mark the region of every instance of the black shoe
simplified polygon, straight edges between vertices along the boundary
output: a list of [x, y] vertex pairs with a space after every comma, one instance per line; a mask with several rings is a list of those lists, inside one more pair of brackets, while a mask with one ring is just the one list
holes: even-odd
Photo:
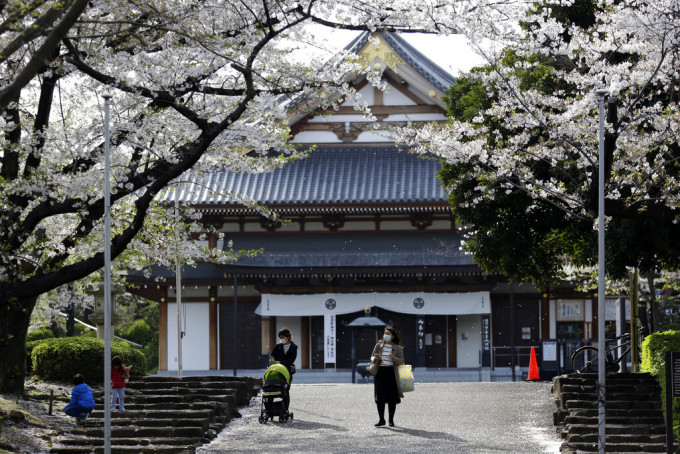
[[387, 421], [381, 420], [376, 424], [374, 425], [377, 427], [383, 426], [387, 423], [385, 422]]
[[392, 421], [389, 421], [389, 425], [390, 427], [394, 427], [395, 426], [394, 421], [390, 420]]

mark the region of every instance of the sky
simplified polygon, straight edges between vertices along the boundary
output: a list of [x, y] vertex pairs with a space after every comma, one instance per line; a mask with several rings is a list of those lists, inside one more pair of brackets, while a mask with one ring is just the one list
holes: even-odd
[[[465, 72], [473, 67], [484, 64], [484, 60], [472, 50], [466, 37], [459, 35], [441, 36], [417, 33], [411, 34], [401, 34], [401, 36], [422, 53], [454, 76], [458, 76], [461, 72]], [[353, 40], [361, 32], [331, 29], [320, 26], [312, 26], [313, 33], [317, 34], [317, 38], [321, 38], [327, 47], [334, 52], [338, 52]], [[329, 53], [326, 58], [330, 57]]]

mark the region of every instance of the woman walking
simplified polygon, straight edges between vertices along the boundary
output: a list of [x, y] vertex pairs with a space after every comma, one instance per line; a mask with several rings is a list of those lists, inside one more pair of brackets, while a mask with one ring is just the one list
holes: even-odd
[[394, 416], [396, 409], [396, 405], [402, 401], [399, 399], [403, 397], [398, 378], [398, 366], [403, 364], [404, 360], [403, 351], [397, 332], [392, 326], [387, 326], [384, 331], [383, 340], [377, 343], [373, 350], [371, 361], [375, 361], [379, 362], [379, 368], [374, 379], [374, 394], [379, 416], [379, 420], [375, 427], [384, 426], [386, 423], [384, 415], [385, 411], [385, 405], [388, 405], [389, 426], [394, 426]]

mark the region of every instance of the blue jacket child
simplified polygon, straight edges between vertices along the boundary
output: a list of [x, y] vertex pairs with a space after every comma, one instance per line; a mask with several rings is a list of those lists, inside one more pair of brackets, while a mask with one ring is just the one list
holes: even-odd
[[74, 389], [73, 387], [71, 402], [64, 409], [65, 413], [70, 416], [76, 417], [77, 422], [84, 423], [92, 410], [94, 409], [95, 403], [92, 390], [88, 385], [84, 383], [84, 379], [81, 374], [76, 374], [73, 378]]

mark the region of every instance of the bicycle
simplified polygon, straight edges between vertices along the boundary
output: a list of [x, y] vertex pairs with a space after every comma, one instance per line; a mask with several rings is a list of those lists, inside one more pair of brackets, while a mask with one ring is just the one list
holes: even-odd
[[[571, 360], [572, 370], [577, 373], [597, 373], [601, 362], [599, 358], [599, 348], [592, 346], [584, 346], [575, 350], [571, 356]], [[607, 374], [619, 372], [619, 363], [624, 360], [632, 348], [631, 343], [631, 336], [629, 332], [620, 336], [616, 337], [616, 340], [625, 340], [621, 344], [605, 348], [606, 355], [605, 358], [605, 370]], [[624, 347], [627, 347], [619, 356], [615, 358], [613, 353]], [[640, 332], [640, 343], [642, 334]]]

